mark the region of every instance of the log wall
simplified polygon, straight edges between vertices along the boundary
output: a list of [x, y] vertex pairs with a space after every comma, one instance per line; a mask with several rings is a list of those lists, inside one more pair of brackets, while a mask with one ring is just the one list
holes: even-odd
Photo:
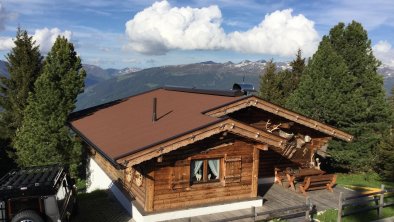
[[[239, 140], [233, 140], [235, 141], [219, 145], [212, 149], [208, 149], [210, 144], [199, 143], [173, 152], [169, 155], [163, 156], [162, 163], [157, 163], [154, 175], [154, 187], [153, 210], [161, 210], [181, 208], [241, 199], [253, 197], [257, 197], [257, 181], [254, 187], [253, 182], [257, 180], [259, 153], [252, 143]], [[193, 159], [204, 159], [207, 158], [221, 158], [221, 168], [220, 181], [207, 183], [191, 184], [190, 179], [190, 164]], [[238, 168], [235, 166], [241, 166], [240, 172], [232, 168]], [[227, 170], [232, 172], [224, 172]], [[255, 177], [252, 176], [255, 172]]]

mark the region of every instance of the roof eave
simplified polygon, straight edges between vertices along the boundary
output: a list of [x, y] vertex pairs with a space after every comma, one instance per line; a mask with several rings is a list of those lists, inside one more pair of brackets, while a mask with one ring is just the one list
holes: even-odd
[[93, 148], [102, 156], [117, 169], [122, 169], [122, 166], [118, 163], [112, 158], [110, 157], [96, 145], [91, 141], [80, 131], [76, 128], [70, 123], [68, 123], [68, 127], [72, 130], [85, 142], [90, 146]]
[[157, 143], [148, 147], [140, 148], [139, 151], [125, 154], [115, 160], [120, 164], [128, 166], [132, 166], [159, 156], [209, 137], [225, 131], [228, 131], [233, 133], [255, 141], [284, 149], [287, 142], [286, 139], [268, 132], [250, 126], [229, 118], [226, 118], [207, 125], [165, 141]]
[[323, 133], [336, 138], [349, 142], [353, 141], [353, 137], [352, 135], [341, 130], [313, 119], [307, 117], [303, 115], [280, 106], [266, 101], [254, 95], [249, 96], [241, 98], [241, 99], [204, 111], [204, 114], [215, 117], [220, 117], [247, 107], [253, 106], [255, 107], [274, 114], [298, 123], [305, 126]]

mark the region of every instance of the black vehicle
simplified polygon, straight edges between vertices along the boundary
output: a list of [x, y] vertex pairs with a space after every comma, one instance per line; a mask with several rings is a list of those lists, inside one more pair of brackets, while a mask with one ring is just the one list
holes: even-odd
[[59, 165], [52, 165], [48, 166], [32, 167], [24, 169], [11, 171], [0, 179], [0, 222], [42, 222], [49, 221], [58, 222], [69, 221], [72, 214], [76, 213], [77, 209], [77, 205], [75, 181], [71, 179], [66, 167]]

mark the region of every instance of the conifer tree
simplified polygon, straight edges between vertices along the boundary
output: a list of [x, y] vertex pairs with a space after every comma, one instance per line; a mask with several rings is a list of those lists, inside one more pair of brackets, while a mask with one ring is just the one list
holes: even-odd
[[384, 136], [378, 146], [376, 164], [376, 170], [382, 178], [388, 181], [394, 181], [394, 136], [392, 130], [390, 130], [390, 132]]
[[348, 120], [342, 113], [350, 101], [349, 100], [350, 95], [349, 91], [349, 87], [351, 83], [351, 76], [347, 75], [347, 67], [344, 60], [338, 55], [332, 47], [327, 37], [324, 37], [317, 51], [313, 56], [305, 70], [298, 87], [288, 101], [287, 106], [296, 111], [323, 122], [333, 125], [346, 125]]
[[281, 103], [282, 96], [281, 95], [281, 91], [279, 88], [279, 84], [280, 80], [279, 80], [276, 68], [276, 66], [272, 59], [270, 61], [266, 63], [264, 70], [264, 74], [260, 76], [260, 87], [259, 96], [263, 99], [270, 102], [277, 104]]
[[385, 98], [385, 91], [383, 85], [383, 78], [377, 73], [377, 69], [381, 63], [377, 60], [373, 54], [371, 46], [371, 42], [368, 38], [367, 32], [360, 23], [354, 21], [346, 26], [341, 22], [331, 30], [329, 36], [333, 46], [346, 62], [350, 75], [354, 76], [356, 80], [353, 84], [352, 90], [358, 97], [362, 98], [357, 104], [358, 112], [354, 113], [353, 122], [352, 126], [346, 129], [356, 137], [355, 141], [351, 144], [340, 143], [332, 146], [333, 151], [342, 149], [342, 147], [356, 151], [355, 160], [365, 159], [363, 167], [370, 168], [374, 162], [379, 142], [390, 126], [391, 111], [389, 108]]
[[336, 51], [345, 60], [348, 67], [349, 74], [357, 78], [354, 83], [353, 90], [358, 92], [364, 99], [364, 103], [359, 104], [360, 110], [364, 110], [358, 116], [358, 122], [368, 123], [368, 125], [372, 127], [371, 129], [379, 131], [381, 130], [385, 131], [388, 126], [386, 119], [390, 116], [390, 111], [385, 100], [385, 91], [383, 87], [383, 78], [376, 72], [381, 63], [374, 57], [371, 46], [371, 42], [368, 38], [367, 32], [360, 23], [354, 21], [347, 26], [342, 23], [340, 23], [331, 29], [329, 36], [331, 42]]
[[[324, 37], [317, 51], [308, 65], [301, 80], [300, 87], [288, 102], [288, 107], [344, 130], [352, 134], [355, 138], [352, 143], [337, 141], [330, 142], [330, 152], [334, 158], [335, 166], [351, 170], [369, 170], [375, 161], [377, 144], [389, 127], [390, 111], [385, 100], [382, 78], [378, 75], [376, 70], [380, 63], [373, 55], [370, 42], [366, 32], [359, 23], [353, 22], [346, 27], [342, 22], [332, 28], [329, 35]], [[330, 78], [337, 81], [324, 81], [310, 78], [311, 73], [318, 75], [331, 72]], [[325, 60], [326, 64], [319, 67], [315, 65], [317, 57], [328, 56]], [[322, 90], [326, 87], [330, 88], [333, 83], [339, 91], [334, 93], [329, 90]], [[337, 56], [329, 56], [328, 51], [332, 54]], [[342, 72], [337, 72], [341, 66]], [[326, 94], [326, 96], [316, 96]]]
[[388, 99], [388, 101], [390, 108], [393, 112], [393, 114], [390, 120], [391, 124], [391, 127], [383, 138], [380, 142], [378, 146], [376, 163], [376, 167], [375, 169], [383, 179], [394, 182], [394, 136], [393, 132], [394, 126], [394, 86], [391, 90], [391, 95]]
[[14, 41], [15, 46], [11, 50], [11, 52], [7, 54], [6, 58], [7, 62], [7, 68], [9, 73], [9, 77], [0, 77], [0, 105], [3, 110], [0, 114], [0, 127], [1, 137], [8, 141], [12, 140], [14, 137], [16, 129], [20, 127], [23, 117], [23, 112], [26, 106], [29, 93], [33, 91], [34, 83], [41, 72], [42, 66], [42, 57], [37, 46], [30, 35], [28, 36], [27, 31], [20, 28], [18, 28], [15, 40]]
[[290, 64], [291, 68], [292, 77], [291, 80], [293, 88], [290, 88], [291, 90], [292, 91], [297, 88], [297, 87], [299, 83], [303, 72], [305, 68], [305, 58], [302, 57], [302, 52], [300, 48], [297, 52], [296, 57]]
[[65, 125], [69, 114], [74, 109], [77, 95], [83, 91], [84, 81], [86, 74], [82, 68], [81, 61], [74, 50], [73, 44], [63, 37], [58, 37], [51, 50], [46, 58], [42, 75], [37, 80], [35, 84], [35, 92], [29, 95], [28, 101], [28, 105], [25, 110], [25, 115], [22, 126], [17, 133], [14, 145], [17, 151], [17, 160], [18, 164], [23, 166], [40, 165], [54, 163], [72, 163], [80, 151], [80, 144], [75, 141], [69, 130]]
[[302, 58], [302, 52], [300, 48], [297, 52], [296, 57], [294, 60], [290, 62], [291, 70], [286, 70], [279, 72], [280, 86], [281, 84], [282, 93], [281, 93], [283, 98], [282, 101], [281, 105], [285, 106], [286, 102], [290, 96], [295, 90], [298, 86], [301, 79], [302, 74], [305, 68], [305, 58]]
[[285, 106], [287, 100], [297, 87], [300, 81], [301, 76], [305, 67], [305, 58], [302, 58], [301, 50], [298, 50], [296, 57], [290, 64], [292, 70], [282, 70], [278, 71], [275, 64], [272, 60], [267, 63], [264, 70], [264, 74], [260, 78], [260, 90], [259, 95], [264, 99], [278, 105]]

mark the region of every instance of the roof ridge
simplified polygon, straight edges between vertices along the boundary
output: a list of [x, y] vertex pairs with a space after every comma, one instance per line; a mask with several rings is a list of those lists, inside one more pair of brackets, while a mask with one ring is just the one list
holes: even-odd
[[235, 90], [229, 89], [231, 90], [227, 90], [221, 89], [223, 90], [213, 89], [205, 89], [192, 87], [176, 86], [175, 86], [168, 85], [163, 87], [164, 90], [173, 91], [184, 92], [191, 93], [204, 94], [221, 96], [236, 97], [245, 95], [239, 90]]

